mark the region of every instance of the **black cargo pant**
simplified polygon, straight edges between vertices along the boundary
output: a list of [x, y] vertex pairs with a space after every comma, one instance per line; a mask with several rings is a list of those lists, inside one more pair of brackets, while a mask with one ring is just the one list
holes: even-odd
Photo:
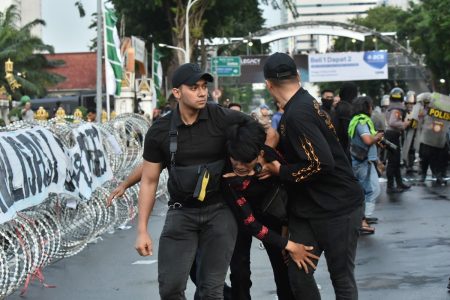
[[[306, 219], [293, 216], [289, 216], [289, 231], [291, 240], [298, 243], [314, 247], [312, 252], [319, 257], [324, 252], [335, 293], [337, 300], [353, 300], [358, 299], [357, 287], [354, 275], [355, 260], [358, 235], [358, 229], [360, 228], [363, 215], [363, 210], [361, 206], [350, 213], [336, 217], [324, 219]], [[288, 267], [290, 281], [293, 292], [296, 299], [309, 300], [316, 300], [321, 299], [317, 285], [314, 278], [314, 269], [308, 266], [309, 274], [299, 267], [290, 259]]]
[[394, 178], [398, 186], [402, 184], [402, 179], [400, 165], [401, 161], [400, 144], [400, 137], [401, 133], [396, 131], [387, 130], [385, 134], [385, 138], [389, 141], [397, 146], [397, 150], [387, 149], [387, 164], [386, 171], [387, 183], [388, 187], [393, 187], [394, 183]]
[[426, 174], [429, 166], [431, 169], [432, 173], [435, 177], [439, 178], [444, 176], [446, 171], [448, 160], [448, 151], [446, 146], [443, 148], [439, 148], [431, 146], [421, 143], [420, 146], [419, 154], [421, 161], [421, 168], [422, 174]]
[[223, 299], [223, 288], [227, 272], [234, 248], [237, 232], [237, 224], [231, 211], [225, 203], [220, 203], [198, 208], [189, 208], [185, 207], [173, 209], [169, 209], [161, 235], [158, 252], [158, 270], [159, 292], [162, 300], [186, 300], [185, 291], [188, 277], [198, 249], [201, 249], [200, 254], [197, 258], [197, 286], [201, 300]]
[[[250, 289], [252, 285], [250, 266], [250, 252], [253, 237], [243, 225], [239, 229], [234, 252], [230, 265], [231, 272], [230, 276], [232, 296], [232, 300], [247, 300], [251, 299], [250, 293]], [[289, 300], [294, 299], [289, 282], [287, 266], [284, 262], [281, 249], [267, 243], [263, 243], [271, 264], [273, 270], [274, 278], [277, 290], [277, 295], [279, 300]], [[257, 219], [264, 225], [280, 234], [281, 232], [281, 222], [275, 218], [268, 216], [259, 216], [258, 214]]]

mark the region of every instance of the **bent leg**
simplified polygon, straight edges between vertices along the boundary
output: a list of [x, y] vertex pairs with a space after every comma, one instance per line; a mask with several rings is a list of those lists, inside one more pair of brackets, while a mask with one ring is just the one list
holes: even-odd
[[[308, 274], [302, 269], [300, 269], [290, 257], [288, 265], [288, 271], [291, 289], [296, 299], [309, 300], [320, 300], [321, 298], [317, 285], [314, 278], [314, 269], [311, 267], [308, 268], [309, 272]], [[312, 229], [308, 220], [290, 216], [289, 219], [289, 226], [290, 240], [308, 246], [314, 246], [312, 253], [320, 257], [322, 251], [313, 233]], [[317, 265], [318, 261], [312, 260]]]
[[358, 234], [358, 229], [361, 223], [363, 214], [361, 206], [352, 212], [345, 215], [324, 220], [314, 220], [312, 225], [315, 235], [318, 236], [319, 243], [323, 248], [337, 300], [354, 300], [358, 299], [358, 294], [356, 282], [354, 275], [355, 262]]

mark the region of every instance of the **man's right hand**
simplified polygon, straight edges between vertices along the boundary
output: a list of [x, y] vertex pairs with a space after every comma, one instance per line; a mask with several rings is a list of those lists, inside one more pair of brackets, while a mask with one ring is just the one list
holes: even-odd
[[127, 188], [125, 187], [123, 183], [121, 183], [120, 185], [113, 190], [107, 199], [107, 203], [106, 206], [109, 207], [112, 203], [114, 199], [123, 196]]
[[304, 271], [309, 274], [308, 265], [313, 268], [311, 269], [316, 269], [316, 266], [312, 260], [312, 259], [319, 260], [319, 257], [314, 254], [310, 252], [314, 248], [311, 246], [306, 246], [302, 244], [296, 243], [289, 240], [287, 245], [285, 249], [289, 252], [292, 260], [296, 263], [299, 268], [304, 270]]
[[138, 233], [135, 245], [135, 248], [139, 254], [139, 255], [144, 256], [150, 256], [153, 254], [152, 241], [150, 236], [147, 231], [142, 233]]

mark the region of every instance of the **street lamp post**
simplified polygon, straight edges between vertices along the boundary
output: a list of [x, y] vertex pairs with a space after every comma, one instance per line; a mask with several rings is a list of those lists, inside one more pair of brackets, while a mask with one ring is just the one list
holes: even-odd
[[251, 41], [250, 40], [247, 44], [247, 55], [251, 55], [251, 47], [253, 46], [253, 42]]
[[189, 35], [190, 35], [189, 28], [189, 12], [190, 8], [199, 0], [189, 0], [187, 5], [186, 12], [185, 32], [185, 63], [189, 63], [190, 59], [190, 54]]
[[180, 51], [183, 53], [185, 60], [186, 61], [188, 61], [187, 56], [187, 51], [184, 49], [180, 47], [177, 47], [161, 43], [157, 45], [160, 47], [163, 47], [172, 49]]

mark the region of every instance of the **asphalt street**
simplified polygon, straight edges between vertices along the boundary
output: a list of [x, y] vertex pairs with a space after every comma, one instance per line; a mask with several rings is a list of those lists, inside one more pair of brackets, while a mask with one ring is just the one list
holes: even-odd
[[[430, 180], [424, 185], [416, 185], [410, 190], [401, 194], [385, 195], [385, 183], [382, 183], [382, 193], [378, 201], [375, 214], [379, 219], [374, 235], [361, 237], [359, 241], [356, 264], [356, 274], [360, 299], [369, 300], [407, 300], [450, 299], [450, 295], [447, 291], [448, 279], [450, 275], [450, 186], [432, 187]], [[140, 257], [134, 249], [135, 228], [133, 223], [130, 228], [106, 234], [75, 256], [63, 259], [44, 268], [45, 284], [55, 285], [55, 288], [44, 288], [37, 280], [31, 283], [24, 298], [17, 292], [6, 299], [14, 300], [23, 299], [36, 300], [86, 300], [159, 299], [157, 277], [157, 257]], [[252, 299], [271, 300], [276, 299], [274, 282], [266, 253], [259, 248], [259, 242], [255, 239], [252, 248]], [[322, 257], [315, 275], [321, 290], [322, 299], [334, 299], [334, 293], [328, 275], [325, 261]], [[159, 201], [149, 224], [149, 230], [154, 240], [155, 248], [158, 248], [158, 239], [164, 220], [165, 204]], [[187, 299], [193, 299], [194, 287], [190, 281], [187, 288]]]

